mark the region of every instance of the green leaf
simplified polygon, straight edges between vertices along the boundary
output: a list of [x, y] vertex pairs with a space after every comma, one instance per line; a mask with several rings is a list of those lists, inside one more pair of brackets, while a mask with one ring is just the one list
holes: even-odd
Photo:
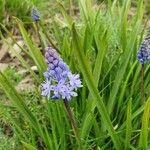
[[124, 52], [123, 56], [121, 60], [121, 64], [119, 68], [118, 67], [118, 72], [116, 74], [115, 83], [114, 83], [110, 93], [110, 95], [107, 108], [108, 108], [109, 114], [111, 114], [115, 105], [116, 99], [117, 94], [119, 90], [119, 88], [123, 79], [123, 78], [125, 75], [126, 70], [129, 63], [130, 58], [133, 51], [131, 50], [133, 50], [137, 35], [138, 35], [139, 27], [140, 29], [140, 23], [142, 22], [138, 21], [137, 22], [135, 26], [135, 27], [131, 33], [129, 41]]
[[74, 23], [72, 29], [73, 39], [74, 51], [78, 60], [80, 67], [82, 73], [87, 85], [90, 92], [92, 96], [93, 100], [95, 100], [97, 104], [97, 107], [102, 117], [102, 121], [103, 120], [106, 127], [114, 143], [115, 148], [118, 150], [121, 148], [120, 145], [119, 140], [115, 132], [112, 124], [108, 114], [105, 106], [103, 102], [101, 96], [100, 98], [99, 92], [96, 86], [96, 84], [92, 75], [92, 73], [88, 62], [86, 57], [84, 55], [83, 50], [81, 46], [79, 37], [75, 28], [75, 24]]
[[127, 111], [127, 115], [126, 128], [126, 132], [125, 145], [125, 150], [129, 149], [131, 137], [132, 130], [132, 126], [131, 122], [132, 118], [131, 120], [132, 116], [131, 118], [132, 114], [132, 108], [131, 110], [132, 106], [132, 103], [131, 98], [128, 103]]
[[28, 48], [30, 55], [35, 63], [39, 71], [39, 72], [41, 75], [41, 77], [43, 73], [46, 69], [46, 65], [44, 59], [44, 58], [41, 53], [40, 49], [39, 49], [35, 46], [36, 45], [32, 43], [31, 39], [30, 39], [28, 34], [24, 27], [22, 22], [18, 19], [16, 17], [16, 20], [18, 24], [20, 30], [26, 44]]
[[[33, 126], [33, 127], [37, 126], [37, 122], [36, 124], [37, 121], [33, 114], [31, 112], [26, 105], [23, 98], [20, 95], [15, 89], [13, 86], [1, 72], [0, 73], [0, 86], [4, 91], [8, 97], [14, 104], [21, 113], [23, 115], [27, 118], [28, 118], [28, 119]], [[38, 128], [37, 129], [38, 131]]]
[[140, 138], [140, 142], [143, 149], [144, 150], [148, 150], [148, 143], [149, 145], [148, 140], [149, 139], [148, 136], [149, 132], [148, 129], [149, 125], [150, 113], [150, 97], [149, 97], [146, 103], [145, 103], [143, 116], [142, 119], [142, 124]]

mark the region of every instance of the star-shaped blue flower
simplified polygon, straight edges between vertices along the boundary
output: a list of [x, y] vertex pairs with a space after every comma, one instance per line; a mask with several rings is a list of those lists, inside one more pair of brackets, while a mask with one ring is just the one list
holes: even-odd
[[82, 83], [78, 74], [72, 74], [72, 73], [69, 69], [68, 65], [62, 60], [56, 51], [56, 50], [50, 47], [48, 47], [47, 49], [46, 47], [46, 52], [45, 56], [47, 64], [48, 64], [48, 68], [44, 75], [46, 81], [41, 85], [42, 87], [42, 96], [53, 99], [67, 99], [68, 101], [73, 97], [77, 96], [77, 89], [82, 87]]

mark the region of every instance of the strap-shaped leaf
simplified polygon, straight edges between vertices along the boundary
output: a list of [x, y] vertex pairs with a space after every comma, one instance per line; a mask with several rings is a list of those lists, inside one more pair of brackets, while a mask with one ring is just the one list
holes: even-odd
[[73, 37], [73, 41], [74, 49], [76, 56], [77, 56], [81, 71], [85, 80], [89, 90], [92, 96], [93, 100], [95, 100], [97, 104], [97, 109], [98, 107], [99, 112], [101, 115], [105, 125], [114, 143], [116, 149], [119, 150], [121, 148], [120, 145], [119, 141], [112, 124], [108, 114], [105, 106], [103, 102], [101, 96], [100, 98], [99, 92], [96, 86], [96, 84], [92, 75], [89, 64], [86, 57], [83, 52], [83, 50], [81, 46], [79, 37], [75, 28], [75, 24], [74, 23], [72, 29]]

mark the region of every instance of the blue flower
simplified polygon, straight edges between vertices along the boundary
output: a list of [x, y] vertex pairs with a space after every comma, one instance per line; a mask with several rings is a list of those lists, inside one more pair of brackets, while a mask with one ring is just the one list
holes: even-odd
[[44, 72], [44, 76], [46, 81], [41, 85], [42, 87], [42, 96], [43, 96], [53, 99], [67, 99], [68, 101], [72, 98], [70, 97], [76, 97], [77, 95], [77, 88], [78, 88], [82, 87], [82, 83], [78, 74], [72, 74], [72, 73], [69, 69], [68, 65], [62, 60], [56, 51], [56, 50], [51, 47], [48, 47], [44, 50], [46, 50], [45, 56], [48, 67], [46, 72]]
[[147, 62], [149, 59], [150, 61], [150, 37], [147, 37], [147, 39], [146, 37], [140, 46], [137, 56], [138, 59], [141, 64], [143, 64]]
[[39, 11], [35, 8], [33, 8], [31, 14], [33, 20], [37, 22], [38, 21], [40, 20], [40, 15]]
[[76, 89], [82, 87], [82, 84], [78, 74], [76, 74], [68, 73], [68, 77], [70, 81], [70, 86], [74, 89]]
[[51, 92], [54, 88], [55, 87], [50, 84], [50, 80], [45, 79], [47, 80], [43, 82], [45, 83], [42, 84], [42, 90], [41, 95], [43, 96], [47, 96], [49, 100], [50, 97], [50, 94]]

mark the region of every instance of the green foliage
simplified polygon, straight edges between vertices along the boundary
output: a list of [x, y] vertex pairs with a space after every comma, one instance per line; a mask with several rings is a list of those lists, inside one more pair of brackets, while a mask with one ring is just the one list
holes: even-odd
[[[53, 44], [59, 51], [62, 57], [70, 67], [73, 72], [80, 72], [84, 87], [78, 91], [79, 96], [71, 101], [71, 107], [78, 123], [83, 149], [126, 149], [149, 149], [150, 140], [149, 139], [149, 95], [146, 95], [147, 102], [141, 105], [140, 84], [140, 65], [136, 60], [137, 51], [144, 32], [143, 25], [143, 19], [144, 9], [142, 0], [137, 0], [137, 7], [133, 16], [128, 16], [131, 9], [131, 0], [123, 1], [122, 7], [115, 1], [108, 0], [108, 9], [104, 9], [105, 5], [96, 6], [92, 0], [78, 0], [78, 3], [74, 5], [78, 8], [77, 18], [74, 13], [66, 10], [64, 5], [59, 1], [55, 2], [60, 15], [52, 16], [52, 20], [49, 28], [45, 28], [45, 23], [43, 19], [39, 24], [39, 30], [35, 30], [42, 36], [41, 41], [46, 45]], [[41, 147], [45, 149], [78, 149], [71, 126], [69, 121], [62, 101], [48, 101], [40, 96], [40, 84], [43, 78], [42, 74], [46, 70], [46, 66], [40, 48], [37, 47], [35, 41], [30, 39], [31, 35], [25, 28], [21, 20], [15, 18], [22, 36], [28, 49], [22, 48], [23, 52], [28, 56], [37, 67], [39, 74], [35, 74], [23, 57], [15, 52], [2, 34], [1, 36], [5, 42], [9, 45], [11, 50], [21, 62], [21, 63], [30, 73], [34, 80], [36, 87], [31, 95], [29, 93], [25, 94], [18, 93], [10, 82], [8, 77], [4, 74], [0, 73], [0, 86], [4, 91], [11, 102], [11, 106], [5, 106], [1, 103], [1, 110], [7, 110], [4, 117], [8, 117], [15, 134], [18, 138], [23, 148], [30, 149], [37, 149]], [[150, 91], [149, 81], [150, 77], [149, 71], [150, 65], [146, 63], [145, 68], [145, 92]], [[1, 26], [12, 39], [16, 43], [11, 33], [2, 25]], [[18, 115], [13, 116], [14, 113]]]
[[15, 139], [14, 138], [10, 138], [3, 134], [1, 130], [0, 132], [0, 150], [10, 150], [15, 149], [14, 144]]
[[14, 68], [12, 68], [8, 67], [5, 71], [4, 69], [4, 72], [3, 72], [5, 76], [6, 76], [8, 80], [12, 82], [13, 85], [17, 85], [21, 80], [23, 77], [16, 72], [18, 71]]

